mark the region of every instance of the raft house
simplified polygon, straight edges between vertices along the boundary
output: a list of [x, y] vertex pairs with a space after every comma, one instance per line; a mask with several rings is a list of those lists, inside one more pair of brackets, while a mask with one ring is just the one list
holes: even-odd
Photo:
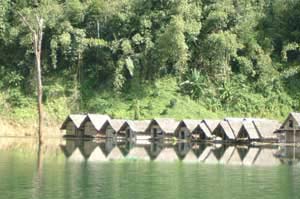
[[111, 119], [108, 115], [98, 114], [70, 114], [64, 121], [60, 129], [65, 131], [65, 136], [78, 137], [86, 137], [117, 138], [133, 140], [146, 140], [151, 139], [155, 140], [175, 138], [179, 140], [198, 140], [196, 141], [207, 140], [229, 142], [278, 142], [278, 140], [283, 143], [300, 143], [300, 113], [291, 112], [281, 126], [279, 121], [262, 118], [226, 118], [223, 120], [199, 120], [185, 119], [180, 121], [170, 118], [158, 118], [150, 120], [140, 120], [142, 121], [133, 120]]
[[152, 120], [151, 121], [146, 130], [146, 134], [151, 135], [151, 139], [153, 140], [162, 139], [166, 138], [167, 139], [174, 137], [175, 133], [174, 133], [178, 125], [178, 123], [175, 119], [169, 118], [157, 118]]
[[276, 133], [278, 135], [279, 139], [280, 142], [287, 143], [299, 143], [300, 141], [300, 113], [292, 112], [291, 112], [285, 120], [283, 124], [281, 126]]
[[135, 140], [139, 139], [141, 140], [146, 139], [150, 139], [150, 136], [145, 133], [148, 126], [149, 126], [150, 122], [150, 120], [139, 120], [141, 121], [135, 120], [127, 120], [129, 121], [125, 121], [121, 127], [118, 132], [118, 137], [123, 138], [129, 140]]
[[82, 123], [86, 117], [88, 115], [82, 114], [70, 114], [64, 121], [60, 129], [63, 130], [65, 130], [65, 136], [70, 136], [83, 137], [83, 132], [84, 132], [82, 128], [80, 127]]
[[84, 136], [89, 137], [97, 137], [100, 133], [101, 135], [101, 131], [104, 124], [111, 119], [108, 115], [96, 114], [88, 114], [80, 126], [81, 129], [83, 129], [83, 132]]

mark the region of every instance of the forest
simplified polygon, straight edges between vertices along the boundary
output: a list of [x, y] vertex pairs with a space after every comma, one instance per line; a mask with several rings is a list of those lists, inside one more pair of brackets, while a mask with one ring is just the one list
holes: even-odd
[[0, 0], [0, 117], [26, 121], [36, 120], [36, 86], [34, 54], [30, 31], [21, 18], [19, 13], [31, 20], [38, 15], [44, 19], [44, 36], [42, 42], [42, 77], [44, 94], [43, 101], [47, 119], [52, 120], [60, 120], [71, 112], [106, 113], [116, 118], [133, 118], [137, 119], [157, 117], [192, 118], [215, 118], [226, 116], [268, 117], [282, 119], [291, 111], [300, 111], [300, 0], [295, 0]]

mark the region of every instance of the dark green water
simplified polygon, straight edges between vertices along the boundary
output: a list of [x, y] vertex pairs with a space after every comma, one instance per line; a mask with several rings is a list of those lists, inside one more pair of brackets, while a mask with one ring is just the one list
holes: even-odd
[[[207, 199], [226, 198], [230, 199], [235, 198], [239, 199], [266, 198], [274, 199], [285, 198], [289, 199], [300, 198], [300, 164], [298, 164], [298, 149], [292, 148], [259, 148], [220, 146], [193, 144], [185, 144], [181, 146], [177, 144], [159, 144], [155, 146], [148, 144], [135, 145], [126, 143], [88, 142], [82, 142], [50, 140], [41, 149], [40, 153], [32, 140], [0, 139], [0, 198], [39, 198], [43, 199], [78, 198], [88, 199], [93, 198], [118, 198], [123, 199], [146, 198], [173, 198], [200, 198]], [[150, 160], [141, 160], [145, 154]]]

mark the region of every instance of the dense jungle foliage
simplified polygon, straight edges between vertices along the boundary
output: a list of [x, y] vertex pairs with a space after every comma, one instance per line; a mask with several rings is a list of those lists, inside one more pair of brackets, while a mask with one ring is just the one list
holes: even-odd
[[44, 102], [49, 118], [59, 119], [69, 112], [104, 112], [116, 117], [143, 118], [157, 117], [194, 118], [230, 116], [250, 116], [282, 118], [291, 110], [300, 111], [300, 0], [295, 0], [0, 0], [0, 115], [13, 117], [34, 119], [36, 103], [34, 55], [29, 30], [20, 18], [20, 13], [32, 20], [37, 14], [45, 19], [42, 59], [44, 92]]

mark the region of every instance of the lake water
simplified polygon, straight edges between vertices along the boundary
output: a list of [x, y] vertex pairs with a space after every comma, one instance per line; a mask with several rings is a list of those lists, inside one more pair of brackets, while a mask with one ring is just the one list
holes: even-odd
[[43, 199], [80, 198], [88, 199], [92, 198], [117, 199], [154, 198], [165, 199], [184, 198], [188, 199], [192, 198], [213, 199], [219, 198], [230, 199], [270, 198], [274, 199], [285, 198], [289, 199], [300, 198], [299, 188], [300, 184], [300, 148], [286, 147], [259, 147], [215, 145], [208, 145], [196, 143], [141, 143], [135, 144], [131, 143], [108, 141], [80, 141], [48, 139], [40, 150], [32, 139], [12, 138], [0, 138], [0, 197], [5, 199], [14, 198], [39, 198]]

